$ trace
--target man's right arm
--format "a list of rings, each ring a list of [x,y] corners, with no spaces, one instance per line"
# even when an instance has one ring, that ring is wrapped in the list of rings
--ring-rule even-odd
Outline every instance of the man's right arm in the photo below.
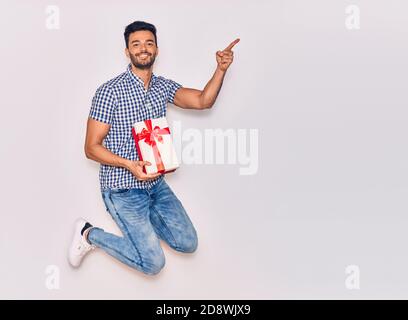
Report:
[[[126,168],[128,170],[139,180],[149,180],[158,177],[161,173],[153,174],[145,174],[143,171],[143,165],[151,165],[151,163],[147,161],[133,161],[119,156],[113,153],[101,144],[109,131],[111,125],[91,118],[89,116],[87,124],[86,136],[84,150],[87,158],[98,162],[107,165]]]
[[[127,164],[129,160],[121,157],[113,153],[101,144],[108,133],[111,125],[93,119],[89,117],[88,119],[87,126],[86,137],[84,149],[87,158],[98,162],[103,164],[108,165],[127,168]]]

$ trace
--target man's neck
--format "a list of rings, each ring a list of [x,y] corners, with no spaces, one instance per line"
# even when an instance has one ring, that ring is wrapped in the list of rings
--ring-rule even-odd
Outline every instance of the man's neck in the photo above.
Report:
[[[148,89],[151,77],[152,77],[152,68],[151,68],[144,70],[136,68],[132,63],[131,68],[132,72],[136,75],[143,80],[145,89]]]

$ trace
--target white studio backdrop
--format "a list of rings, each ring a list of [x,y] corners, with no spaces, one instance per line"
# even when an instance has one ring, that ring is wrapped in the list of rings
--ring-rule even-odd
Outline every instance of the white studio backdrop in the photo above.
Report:
[[[408,206],[407,95],[408,43],[407,1],[386,0],[184,1],[4,1],[0,3],[1,27],[1,151],[0,298],[9,299],[332,299],[408,298],[407,218]],[[203,89],[216,68],[215,51],[223,49],[236,38],[242,39],[234,48],[234,61],[227,74],[218,100],[212,109],[203,111],[182,110],[172,105],[168,106],[168,121],[175,134],[177,149],[183,160],[180,168],[165,179],[183,203],[198,232],[199,248],[192,256],[175,252],[163,243],[167,264],[158,276],[150,277],[126,267],[100,250],[89,254],[78,271],[69,267],[66,257],[74,220],[81,216],[110,232],[120,232],[104,207],[99,189],[98,164],[86,158],[83,151],[87,117],[96,88],[126,69],[123,34],[125,26],[136,20],[143,20],[156,25],[160,52],[154,67],[154,73],[172,79],[187,87]],[[207,134],[226,135],[225,144],[211,150],[204,147],[210,138]],[[204,161],[209,154],[219,161]]]

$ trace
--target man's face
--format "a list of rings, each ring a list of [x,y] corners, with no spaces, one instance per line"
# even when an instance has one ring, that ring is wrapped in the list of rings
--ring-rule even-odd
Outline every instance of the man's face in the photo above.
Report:
[[[129,35],[128,48],[125,49],[126,54],[130,59],[132,63],[136,68],[141,69],[147,69],[151,68],[154,63],[156,57],[158,53],[158,49],[156,45],[154,36],[152,32],[144,30],[134,32]]]

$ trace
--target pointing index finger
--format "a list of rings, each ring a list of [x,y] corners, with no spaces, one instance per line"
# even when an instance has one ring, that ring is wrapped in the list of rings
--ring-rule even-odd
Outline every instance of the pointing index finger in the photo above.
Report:
[[[241,40],[238,38],[231,43],[230,44],[229,46],[224,49],[224,51],[231,51],[231,49]]]

